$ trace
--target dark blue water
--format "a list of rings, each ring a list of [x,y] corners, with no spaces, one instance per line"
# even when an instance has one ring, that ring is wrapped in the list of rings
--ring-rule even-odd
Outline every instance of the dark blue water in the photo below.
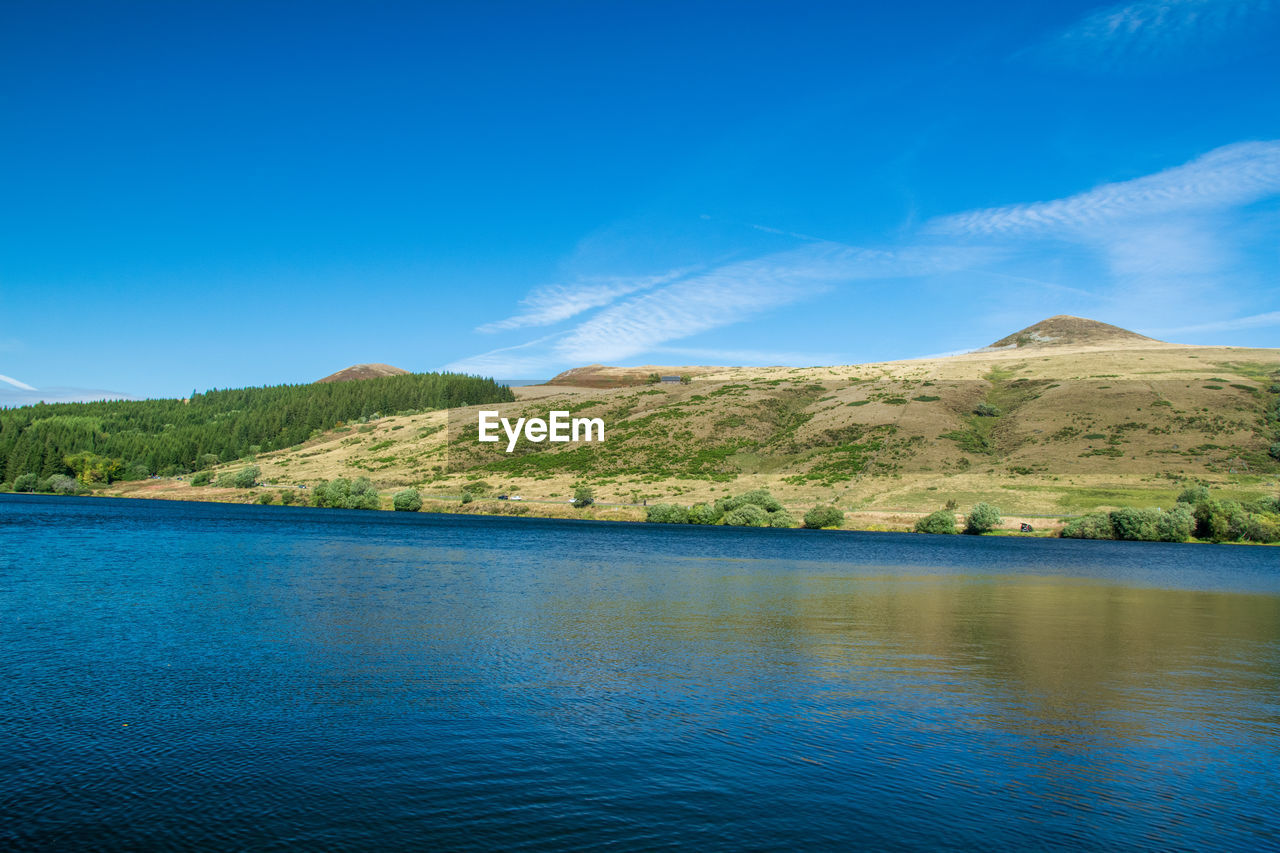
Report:
[[[1280,847],[1280,549],[628,525],[0,495],[0,847],[40,849],[698,849],[1259,849]]]

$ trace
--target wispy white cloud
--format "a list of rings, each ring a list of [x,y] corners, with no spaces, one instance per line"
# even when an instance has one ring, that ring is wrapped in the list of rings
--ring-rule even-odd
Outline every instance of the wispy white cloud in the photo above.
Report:
[[[1254,315],[1165,329],[1155,329],[1144,332],[1147,334],[1159,336],[1236,331],[1250,329],[1275,327],[1280,326],[1280,311],[1273,311]]]
[[[840,285],[853,282],[937,274],[966,268],[993,255],[991,249],[966,247],[919,247],[897,252],[857,248],[827,241],[732,263],[690,275],[623,300],[594,314],[563,334],[513,347],[499,349],[451,363],[449,369],[503,376],[538,375],[552,369],[597,362],[621,362],[653,351],[669,342],[742,321],[762,313],[818,295]]]
[[[1280,140],[1239,143],[1222,147],[1182,165],[1128,181],[1105,184],[1088,191],[1061,199],[977,210],[936,219],[927,225],[927,231],[953,239],[1007,246],[1024,255],[1045,258],[1073,256],[1064,246],[1074,244],[1100,268],[1088,283],[1113,320],[1125,324],[1175,324],[1187,318],[1232,312],[1232,284],[1246,282],[1243,241],[1251,232],[1248,206],[1280,194]]]
[[[575,328],[556,345],[557,352],[567,361],[628,359],[667,342],[745,320],[751,316],[823,293],[834,286],[857,281],[908,277],[940,273],[968,267],[988,253],[973,249],[921,248],[895,252],[858,248],[827,242],[730,264],[633,298],[601,312]]]
[[[602,311],[575,328],[555,346],[558,353],[568,362],[622,360],[641,354],[662,343],[737,322],[765,310],[791,303],[821,293],[848,273],[848,248],[828,245],[797,250],[726,265],[631,299]]]
[[[648,278],[581,280],[572,292],[554,288],[538,291],[525,301],[528,311],[483,328],[514,328],[591,313],[560,333],[453,362],[449,368],[507,377],[549,375],[563,368],[597,362],[636,363],[641,357],[659,363],[673,356],[707,362],[814,364],[838,360],[826,354],[696,349],[672,344],[854,284],[966,273],[962,281],[982,298],[1012,299],[1025,311],[1031,285],[1054,302],[1044,313],[1061,313],[1066,300],[1072,313],[1099,312],[1111,322],[1148,328],[1242,313],[1234,298],[1254,281],[1247,241],[1275,231],[1270,208],[1249,206],[1280,195],[1280,140],[1237,143],[1220,148],[1184,164],[1132,180],[1110,183],[1065,198],[970,211],[929,221],[906,248],[879,250],[808,239],[798,247]]]
[[[1126,221],[1212,211],[1247,204],[1280,192],[1280,141],[1257,141],[1223,146],[1186,164],[1133,180],[1106,184],[1089,191],[1062,199],[978,210],[934,220],[931,229],[950,234],[993,235],[1044,235],[1092,232]]]
[[[747,349],[725,349],[674,347],[658,347],[651,352],[659,356],[671,355],[690,363],[687,359],[693,359],[700,364],[713,365],[816,366],[848,363],[848,357],[832,353],[823,353],[784,351],[767,351]]]
[[[557,365],[545,344],[561,335],[549,335],[528,342],[492,350],[452,362],[444,366],[444,370],[509,379],[520,378],[542,378]]]
[[[1275,0],[1144,0],[1140,2],[1111,6],[1086,16],[1049,41],[1042,49],[1052,55],[1093,65],[1114,66],[1146,64],[1163,61],[1221,45],[1227,37],[1248,33],[1250,28],[1270,15],[1277,7]]]
[[[30,388],[30,386],[19,386],[12,389],[0,387],[0,407],[13,407],[30,405],[42,402],[48,403],[63,402],[80,402],[110,399],[137,399],[130,395],[115,391],[66,387],[47,387],[39,390]]]
[[[629,294],[668,283],[688,274],[690,270],[686,268],[648,276],[613,276],[583,277],[570,284],[557,284],[537,289],[520,303],[524,310],[513,316],[481,325],[476,330],[485,334],[527,327],[536,327],[553,325],[590,310],[608,305]]]
[[[14,378],[4,375],[0,375],[0,382],[4,382],[17,388],[28,391],[37,391],[38,389]]]

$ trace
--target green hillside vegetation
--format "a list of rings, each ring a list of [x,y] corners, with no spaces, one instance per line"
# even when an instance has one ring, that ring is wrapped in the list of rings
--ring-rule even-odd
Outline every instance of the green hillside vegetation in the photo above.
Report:
[[[212,472],[213,489],[170,478],[91,486],[102,493],[201,500],[251,501],[251,491],[217,487],[222,474],[257,464],[265,487],[296,487],[366,477],[388,505],[395,492],[415,488],[426,506],[453,511],[641,520],[658,503],[680,508],[660,511],[718,523],[717,502],[764,489],[796,520],[819,506],[844,514],[838,526],[905,531],[940,506],[973,508],[984,503],[1004,510],[992,531],[1017,531],[1023,522],[1048,535],[1079,514],[1174,507],[1187,484],[1208,483],[1216,500],[1245,505],[1277,494],[1280,474],[1280,349],[1181,346],[1154,341],[1078,318],[1056,318],[1017,333],[1004,348],[956,356],[883,363],[802,368],[654,366],[627,368],[590,367],[567,372],[552,385],[495,390],[515,398],[492,402],[467,393],[466,405],[433,411],[376,404],[335,418],[333,428],[310,430],[292,443],[244,438],[198,463]],[[553,409],[605,422],[605,442],[520,442],[507,454],[506,443],[478,443],[477,414],[483,407],[508,418],[545,418]],[[771,512],[737,507],[736,522],[774,524]],[[691,376],[690,382],[646,384],[646,375]],[[94,456],[67,464],[91,470],[105,453],[95,445]],[[8,466],[3,479],[34,472],[42,481],[50,472]],[[590,489],[594,503],[570,506],[579,489]],[[515,504],[497,499],[502,494],[524,498]],[[365,381],[329,386],[358,389]],[[1230,504],[1218,516],[1233,517]]]
[[[936,375],[934,365],[897,365],[894,373],[866,378],[816,369],[738,379],[710,378],[653,391],[617,389],[523,401],[502,411],[507,417],[542,416],[552,408],[603,419],[610,429],[603,445],[519,443],[514,452],[476,442],[474,415],[451,416],[446,444],[433,451],[379,454],[364,464],[391,472],[417,460],[421,486],[472,477],[509,482],[517,491],[555,490],[565,481],[587,481],[599,488],[614,485],[619,495],[691,492],[701,500],[713,497],[717,484],[763,486],[790,502],[870,500],[889,506],[916,507],[933,501],[926,489],[940,489],[966,503],[991,502],[1047,513],[1111,502],[1102,487],[1147,491],[1154,501],[1184,480],[1210,477],[1263,487],[1280,469],[1271,447],[1280,439],[1275,371],[1238,366],[1239,381],[1215,391],[1160,371],[1159,352],[1128,355],[1126,369],[1154,373],[1152,378],[1109,379],[1105,388],[1080,377],[1070,357],[997,366],[978,380]]]
[[[185,400],[106,401],[86,403],[43,404],[0,411],[0,480],[11,481],[30,473],[41,479],[56,475],[76,476],[82,483],[109,483],[116,480],[180,474],[299,444],[321,432],[381,415],[417,412],[482,403],[512,402],[512,391],[489,380],[467,375],[426,373],[400,375],[361,381],[208,391]]]

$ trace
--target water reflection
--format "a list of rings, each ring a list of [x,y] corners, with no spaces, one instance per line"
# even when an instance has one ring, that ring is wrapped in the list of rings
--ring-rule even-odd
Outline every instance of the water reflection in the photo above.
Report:
[[[458,525],[318,513],[273,514],[267,509],[156,506],[153,516],[112,503],[21,504],[39,517],[24,525],[6,504],[0,609],[0,705],[10,745],[0,757],[0,841],[13,846],[135,849],[140,846],[288,847],[310,842],[344,850],[414,847],[509,849],[820,847],[1259,848],[1278,844],[1273,815],[1280,810],[1280,595],[1204,589],[1202,551],[1186,549],[1011,550],[1005,542],[934,545],[910,538],[789,537],[473,521]],[[1237,575],[1265,587],[1273,551],[1231,549]],[[1152,558],[1166,586],[1125,583]]]

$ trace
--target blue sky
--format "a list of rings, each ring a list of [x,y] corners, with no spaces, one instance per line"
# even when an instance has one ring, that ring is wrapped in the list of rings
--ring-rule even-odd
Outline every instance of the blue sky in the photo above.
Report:
[[[185,395],[190,389],[309,381],[354,362],[383,361],[414,370],[457,369],[511,378],[544,377],[580,363],[839,363],[901,358],[977,347],[1053,313],[1084,315],[1183,343],[1280,344],[1280,53],[1280,4],[1269,0],[1169,0],[1128,4],[570,3],[69,3],[41,0],[0,5],[0,399],[118,392],[140,396]]]

